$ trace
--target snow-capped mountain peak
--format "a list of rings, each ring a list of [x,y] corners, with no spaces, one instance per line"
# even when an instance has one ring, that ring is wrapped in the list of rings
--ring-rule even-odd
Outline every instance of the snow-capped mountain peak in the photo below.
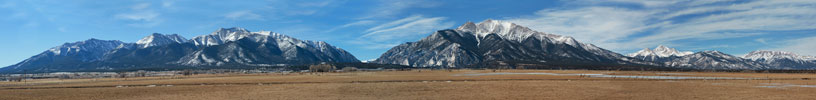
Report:
[[[149,36],[148,35],[135,43],[140,45],[140,47],[145,48],[153,46],[164,45],[174,43],[182,43],[188,41],[185,38],[177,34],[168,35],[164,35],[159,33],[154,33]]]
[[[654,51],[649,48],[645,48],[639,51],[634,53],[629,54],[627,55],[631,57],[640,56],[644,56],[655,55]]]
[[[223,43],[231,41],[235,41],[241,39],[245,37],[266,37],[266,35],[273,34],[273,32],[263,31],[265,32],[251,32],[243,28],[238,27],[234,27],[232,28],[221,28],[212,33],[208,35],[204,35],[195,37],[191,40],[195,45],[204,46],[210,46],[223,44]],[[257,35],[259,36],[254,36]]]
[[[212,33],[211,35],[214,35],[219,37],[224,40],[229,41],[234,41],[242,38],[252,34],[251,32],[243,28],[238,27],[234,27],[232,28],[226,28],[228,29],[221,28],[218,30]]]
[[[679,56],[683,56],[691,54],[693,54],[693,52],[687,51],[679,51],[674,48],[670,48],[666,46],[662,45],[660,45],[655,48],[655,49],[644,48],[644,49],[637,52],[635,53],[629,54],[627,55],[631,57],[642,56],[655,56],[662,57]]]
[[[509,22],[508,22],[489,19],[484,21],[477,24],[472,22],[468,22],[457,28],[457,30],[469,32],[473,32],[476,36],[483,37],[490,34],[496,34],[502,37],[510,40],[521,41],[531,36],[538,37],[558,38],[563,37],[559,35],[549,34],[542,32],[535,31],[526,27],[522,26]]]
[[[502,38],[513,41],[521,42],[532,37],[544,41],[555,43],[559,43],[568,44],[572,46],[581,47],[590,50],[594,51],[600,49],[600,48],[590,44],[586,44],[579,42],[572,37],[559,35],[536,31],[526,27],[509,22],[489,19],[488,19],[479,23],[467,22],[456,29],[457,31],[472,32],[477,38],[481,37],[485,37],[491,34],[495,34]]]
[[[69,43],[65,43],[62,45],[55,47],[49,49],[48,52],[49,51],[55,55],[60,55],[71,54],[82,51],[105,51],[110,50],[116,47],[121,44],[123,44],[123,42],[116,40],[101,40],[93,38],[86,40],[77,42]]]

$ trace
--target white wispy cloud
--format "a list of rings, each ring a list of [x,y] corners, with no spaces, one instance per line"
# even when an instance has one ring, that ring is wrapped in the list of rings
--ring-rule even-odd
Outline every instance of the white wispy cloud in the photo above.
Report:
[[[149,3],[141,3],[139,4],[138,4],[131,6],[131,9],[136,10],[140,10],[145,9],[149,7],[150,7],[151,4]]]
[[[124,19],[130,21],[130,23],[126,25],[128,25],[136,27],[152,27],[158,25],[164,21],[156,18],[161,14],[151,11],[138,11],[140,12],[123,13],[115,15],[116,18],[120,19]]]
[[[728,2],[737,1],[735,0],[693,0],[688,3],[687,2],[687,6],[697,6],[710,4],[719,3]]]
[[[116,18],[131,20],[138,21],[155,21],[153,20],[161,14],[151,11],[138,11],[140,12],[124,13],[123,13],[115,15]]]
[[[350,23],[349,23],[335,27],[330,29],[324,32],[332,32],[336,30],[350,27],[354,26],[358,26],[374,24],[377,21],[367,20],[359,20],[361,21],[357,21]]]
[[[429,1],[425,0],[380,0],[381,4],[379,4],[380,6],[370,10],[367,14],[363,14],[363,16],[356,19],[362,19],[381,18],[396,17],[396,15],[401,14],[404,10],[412,8],[428,8],[440,6],[441,4],[438,2]]]
[[[367,25],[375,23],[377,21],[367,20],[363,20],[354,22],[346,24],[345,24],[339,27],[348,27],[362,25]]]
[[[389,48],[397,45],[407,41],[414,41],[419,39],[434,31],[449,28],[455,25],[453,22],[447,21],[445,17],[425,17],[420,15],[416,15],[392,21],[376,26],[372,27],[365,31],[366,33],[356,40],[352,42],[356,44],[368,45],[364,48],[374,49]]]
[[[403,38],[405,36],[412,36],[426,34],[435,30],[445,29],[453,26],[453,22],[444,22],[445,17],[432,17],[428,18],[420,16],[414,16],[402,19],[401,19],[368,29],[366,32],[370,32],[361,37],[374,37],[370,39],[377,41],[382,41],[391,40],[399,38]]]
[[[785,46],[780,47],[772,49],[773,50],[780,51],[784,51],[793,52],[799,54],[805,55],[816,56],[816,36],[811,36],[813,37],[807,37],[795,39],[784,41]]]
[[[716,39],[729,38],[733,38],[749,36],[763,34],[763,33],[746,32],[736,33],[728,31],[786,31],[810,29],[816,29],[814,25],[816,22],[816,13],[803,13],[806,12],[816,12],[816,6],[801,5],[800,2],[767,2],[761,1],[742,4],[729,5],[729,7],[735,7],[742,10],[738,10],[727,13],[716,14],[702,17],[694,18],[689,21],[676,23],[662,26],[655,34],[639,38],[633,41],[633,43],[644,43],[667,42],[684,39],[703,39],[712,38]],[[816,4],[816,1],[809,3]]]
[[[606,7],[586,7],[588,8],[570,9],[563,10],[561,9],[548,9],[539,11],[535,13],[535,16],[509,19],[507,21],[522,25],[540,31],[571,36],[572,36],[579,40],[595,44],[607,48],[616,48],[618,43],[615,41],[619,41],[639,32],[662,25],[667,24],[662,22],[654,23],[648,23],[649,18],[657,12],[653,11],[643,11]]]
[[[59,27],[56,29],[60,32],[67,32],[67,28],[63,27]]]
[[[300,16],[308,16],[325,14],[326,10],[330,10],[336,7],[344,7],[340,5],[346,2],[343,0],[335,0],[313,1],[293,1],[278,0],[274,1],[270,1],[268,6],[264,8],[265,13],[270,13],[276,16],[264,16],[267,17],[272,17],[279,16],[283,17]]]
[[[175,5],[175,2],[167,0],[166,1],[162,1],[161,5],[162,3],[162,7],[166,8],[170,8],[173,7],[174,3]]]
[[[678,0],[602,0],[604,1],[596,0],[587,0],[581,2],[600,2],[598,3],[609,2],[625,3],[629,3],[638,4],[647,7],[660,7],[665,6],[672,5],[682,2]]]
[[[164,21],[158,18],[161,14],[149,8],[152,6],[148,3],[141,3],[131,6],[131,11],[123,13],[115,14],[114,17],[115,18],[129,21],[131,23],[127,25],[141,27],[150,27],[155,26],[163,22]]]
[[[25,27],[37,27],[41,25],[36,21],[30,21],[25,24],[22,25]]]
[[[505,19],[540,31],[572,36],[579,40],[585,41],[611,50],[634,50],[640,48],[650,47],[660,44],[678,44],[679,40],[706,40],[735,38],[768,34],[762,31],[790,31],[816,29],[816,13],[811,13],[816,11],[816,1],[808,0],[764,0],[725,4],[729,0],[715,1],[653,1],[631,0],[614,0],[610,1],[584,1],[588,2],[611,2],[639,4],[648,8],[630,8],[602,5],[580,5],[576,7],[570,7],[547,9],[542,10],[531,16]]]
[[[768,44],[767,39],[763,38],[756,38],[758,39],[754,39],[754,41],[764,44]]]
[[[333,3],[333,2],[337,2],[338,1],[331,0],[327,0],[325,1],[319,1],[305,2],[297,4],[298,6],[305,7],[324,7],[329,5]]]
[[[29,17],[31,15],[25,12],[14,12],[14,13],[7,16],[3,16],[5,20],[21,19],[24,19]]]
[[[364,31],[365,32],[371,32],[376,30],[380,30],[384,28],[397,26],[398,25],[412,21],[414,21],[423,18],[423,17],[419,15],[415,15],[413,16],[412,16],[397,20],[393,21],[380,25],[370,28]]]
[[[262,16],[258,14],[252,13],[254,12],[247,10],[243,10],[245,11],[236,11],[228,13],[223,17],[234,20],[263,20]]]

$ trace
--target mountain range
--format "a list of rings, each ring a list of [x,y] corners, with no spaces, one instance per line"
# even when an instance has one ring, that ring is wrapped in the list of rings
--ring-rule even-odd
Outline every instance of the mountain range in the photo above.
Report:
[[[251,32],[245,29],[237,27],[233,28],[221,28],[210,34],[195,37],[189,40],[176,34],[168,35],[154,33],[134,43],[127,43],[115,40],[106,40],[92,39],[71,43],[67,43],[50,49],[16,64],[0,69],[1,73],[26,73],[49,72],[78,71],[110,71],[144,69],[172,69],[205,68],[246,67],[280,66],[299,65],[327,62],[360,62],[355,57],[343,49],[332,46],[325,42],[317,41],[301,40],[277,33],[265,31],[257,32]]]
[[[816,68],[816,57],[810,56],[801,56],[790,52],[772,51],[766,51],[760,50],[751,52],[742,57],[739,57],[727,54],[717,51],[703,51],[695,53],[688,51],[679,51],[674,48],[670,48],[662,45],[660,45],[653,50],[646,48],[637,52],[628,55],[637,59],[649,61],[658,63],[662,66],[668,67],[690,69],[751,69],[755,70],[776,69],[812,69]]]
[[[478,23],[468,22],[455,29],[439,30],[415,42],[408,42],[394,47],[384,53],[377,59],[365,63],[394,64],[417,67],[454,68],[532,68],[537,69],[560,68],[603,69],[648,69],[741,70],[816,69],[816,57],[799,55],[790,52],[774,51],[754,51],[742,57],[735,56],[716,51],[702,51],[698,52],[682,51],[662,45],[653,49],[647,48],[631,54],[624,55],[589,44],[580,42],[571,37],[541,32],[509,22],[488,19]],[[11,66],[0,68],[0,73],[27,73],[89,71],[114,71],[152,69],[196,69],[219,68],[244,68],[305,65],[325,62],[348,63],[360,63],[353,55],[342,49],[321,41],[301,40],[277,33],[267,31],[251,32],[242,28],[221,28],[209,34],[198,36],[188,39],[176,34],[169,35],[154,33],[141,39],[134,43],[128,43],[116,40],[106,40],[92,39],[59,45]]]
[[[776,51],[768,51],[760,50],[758,51],[754,51],[749,53],[742,57],[743,58],[752,61],[756,62],[761,63],[769,67],[779,67],[789,69],[816,69],[816,57],[812,56],[804,56],[796,54],[790,52]]]
[[[508,66],[515,67],[527,65],[523,67],[535,67],[539,68],[543,67],[562,66],[622,66],[645,65],[656,65],[653,63],[635,59],[589,44],[579,42],[571,37],[558,35],[535,31],[526,27],[511,23],[494,20],[488,20],[475,24],[477,23],[468,22],[456,29],[450,29],[437,31],[430,35],[416,42],[411,42],[399,45],[389,50],[373,63],[398,64],[419,67],[467,67],[482,66],[496,64],[511,64]]]

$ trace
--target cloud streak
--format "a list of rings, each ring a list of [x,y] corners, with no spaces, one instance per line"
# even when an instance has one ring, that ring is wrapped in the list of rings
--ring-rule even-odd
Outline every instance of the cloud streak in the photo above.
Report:
[[[142,3],[134,5],[131,7],[131,9],[136,10],[140,10],[145,9],[149,7],[150,7],[150,3]]]
[[[140,21],[155,21],[153,20],[161,14],[151,11],[141,11],[141,12],[123,13],[115,15],[116,18],[129,20]]]
[[[445,17],[432,17],[428,18],[417,15],[391,22],[371,28],[365,32],[370,32],[362,36],[363,37],[371,38],[376,41],[383,41],[392,40],[406,36],[419,35],[426,34],[433,31],[451,27],[453,26],[453,22],[444,22]]]
[[[331,32],[335,31],[339,29],[348,28],[348,27],[357,26],[368,25],[376,23],[376,21],[368,20],[361,20],[359,21],[354,22],[350,23],[349,23],[339,26],[332,28],[324,32]]]
[[[379,2],[383,2],[379,6],[369,11],[368,14],[363,14],[363,16],[356,19],[367,19],[380,18],[384,18],[395,17],[395,15],[401,14],[404,10],[412,8],[428,8],[440,6],[441,4],[437,2],[422,0],[382,0]]]
[[[127,25],[138,27],[152,27],[160,24],[164,21],[158,18],[161,14],[157,12],[150,9],[150,3],[142,3],[131,6],[131,11],[129,12],[116,14],[115,13],[114,18],[125,20],[131,23]]]
[[[236,11],[228,13],[225,15],[224,16],[225,18],[235,20],[263,20],[262,16],[258,14],[256,14],[250,11],[246,10],[247,11]]]
[[[811,13],[816,11],[816,1],[800,0],[778,0],[735,2],[729,0],[715,1],[653,1],[613,0],[611,1],[583,1],[587,2],[594,2],[599,5],[580,5],[576,7],[565,7],[540,10],[531,16],[504,19],[509,21],[541,31],[572,36],[579,40],[595,44],[601,47],[617,51],[626,50],[634,50],[661,44],[683,44],[688,42],[708,40],[729,39],[769,34],[768,31],[791,31],[816,29],[816,13]],[[602,5],[599,4],[624,3],[641,5],[646,8],[637,8]]]
[[[358,39],[353,43],[368,45],[366,48],[370,49],[374,49],[389,48],[397,45],[404,42],[409,41],[414,41],[420,38],[425,36],[431,32],[438,30],[449,28],[454,26],[454,22],[446,21],[447,18],[443,17],[426,17],[419,15],[416,15],[392,21],[367,29],[365,34]]]
[[[816,36],[811,36],[813,37],[807,37],[795,39],[784,41],[785,46],[780,47],[772,49],[770,50],[784,51],[793,52],[799,54],[812,56],[816,56]]]

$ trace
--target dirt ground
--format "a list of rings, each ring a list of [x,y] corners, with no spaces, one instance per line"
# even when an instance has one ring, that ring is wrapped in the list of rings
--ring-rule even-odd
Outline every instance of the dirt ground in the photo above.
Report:
[[[749,100],[756,99],[769,100],[816,100],[816,74],[756,73],[694,72],[612,71],[570,70],[502,70],[494,72],[490,70],[414,70],[412,71],[329,73],[313,74],[308,73],[272,74],[229,74],[164,77],[85,79],[70,79],[66,80],[52,79],[29,80],[25,83],[21,82],[0,82],[0,100],[25,100],[29,99],[52,100],[115,100],[119,99],[152,100],[200,100],[213,99],[218,100],[231,99],[249,100],[290,99],[341,99],[345,100],[376,99],[464,99],[468,100],[493,99],[559,99],[581,100],[592,99],[628,99],[723,100]],[[590,77],[583,74],[592,74],[638,76],[691,77],[723,77],[740,79],[667,79]]]

